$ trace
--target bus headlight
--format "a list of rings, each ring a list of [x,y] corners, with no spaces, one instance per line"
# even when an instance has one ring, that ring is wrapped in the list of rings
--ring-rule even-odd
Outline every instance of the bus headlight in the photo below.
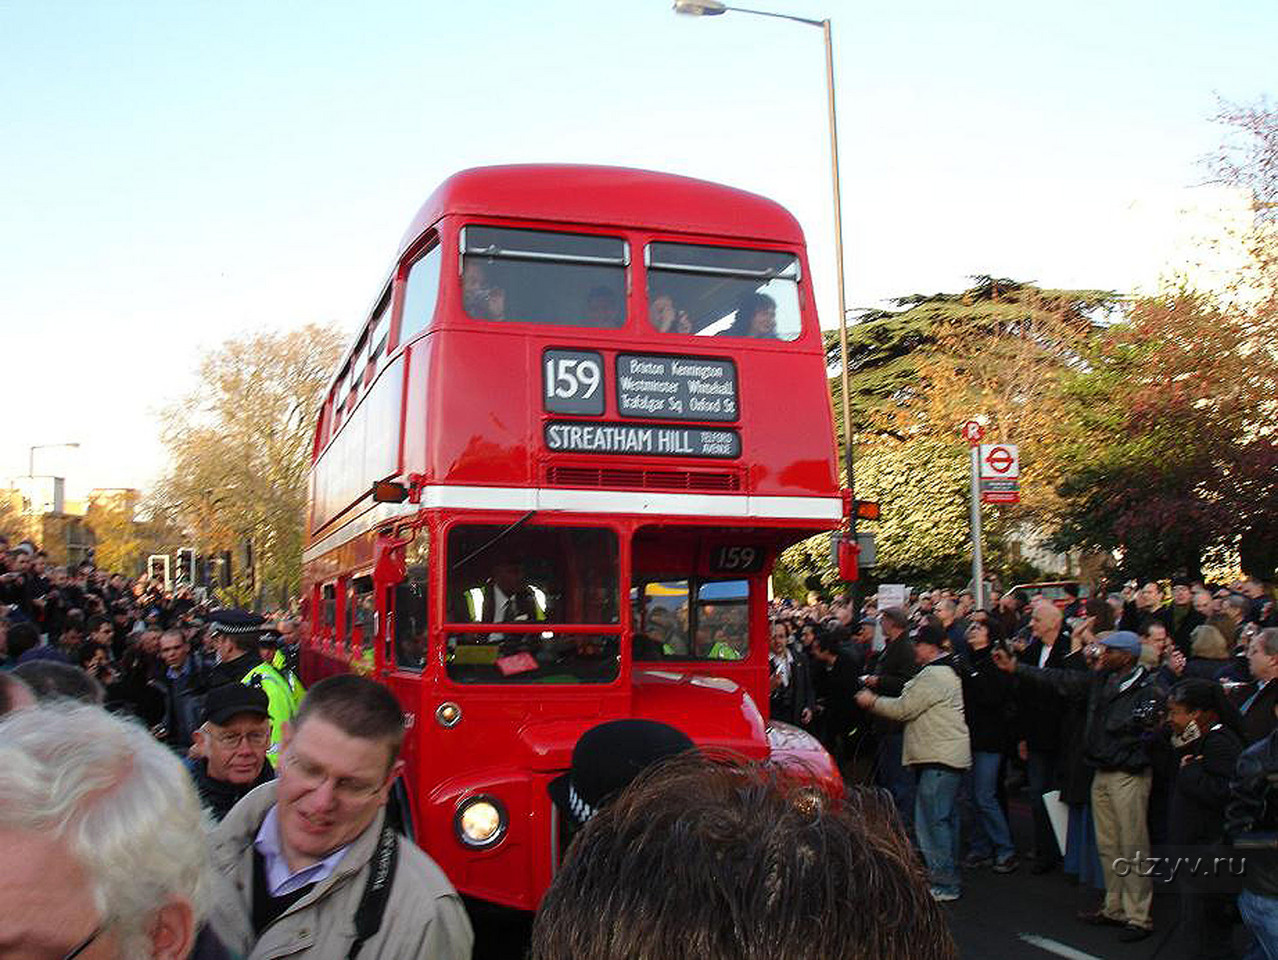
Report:
[[[454,823],[457,836],[462,844],[473,849],[481,849],[494,846],[504,837],[508,824],[506,810],[499,800],[493,797],[481,795],[469,798],[462,803],[457,812]]]

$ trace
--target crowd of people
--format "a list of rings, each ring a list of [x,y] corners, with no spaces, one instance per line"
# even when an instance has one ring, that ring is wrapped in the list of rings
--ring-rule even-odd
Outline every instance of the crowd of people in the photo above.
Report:
[[[1185,945],[1193,957],[1234,957],[1230,931],[1239,913],[1256,940],[1250,956],[1278,958],[1278,796],[1268,778],[1278,772],[1278,616],[1268,587],[1252,578],[1217,586],[1178,577],[1090,593],[1072,585],[1058,601],[1031,592],[990,590],[983,606],[970,590],[924,590],[909,604],[878,610],[873,598],[858,610],[845,596],[829,602],[812,593],[805,605],[779,600],[771,608],[772,716],[810,729],[837,759],[849,782],[874,782],[892,795],[901,822],[928,867],[933,898],[945,902],[961,896],[963,871],[1016,872],[1025,853],[1035,874],[1061,869],[1100,896],[1077,912],[1081,922],[1116,927],[1118,940],[1137,942],[1153,932],[1153,884],[1158,878],[1178,883]],[[1018,852],[1006,799],[1023,789],[1032,813],[1032,845]]]
[[[159,960],[294,957],[465,960],[475,944],[469,917],[453,885],[427,854],[398,834],[386,807],[403,768],[404,714],[386,687],[353,673],[329,677],[303,692],[288,663],[297,624],[219,608],[84,567],[55,569],[33,544],[0,545],[0,769],[0,954]],[[541,960],[593,957],[802,958],[837,956],[955,960],[955,945],[921,868],[887,803],[874,792],[837,801],[759,762],[701,753],[682,732],[653,720],[621,720],[599,724],[579,739],[568,771],[548,786],[571,842],[533,928],[531,954]],[[810,937],[813,910],[831,919]]]
[[[928,590],[901,607],[820,599],[771,606],[771,717],[811,730],[839,762],[850,790],[835,802],[763,765],[699,752],[680,731],[653,721],[612,721],[586,732],[574,751],[572,769],[548,786],[571,844],[533,929],[533,957],[632,956],[638,944],[664,944],[669,956],[788,956],[954,957],[940,904],[961,897],[964,872],[1065,871],[1101,894],[1077,916],[1133,942],[1150,935],[1155,878],[1178,884],[1185,945],[1194,957],[1227,957],[1238,916],[1254,936],[1251,956],[1278,958],[1278,682],[1278,621],[1267,587],[1251,579],[1216,588],[1178,578],[1052,600],[1023,591],[991,592],[983,606],[968,591]],[[356,675],[332,676],[305,692],[295,672],[298,621],[210,607],[188,591],[50,563],[32,542],[0,545],[0,895],[17,908],[0,916],[0,947],[33,945],[52,954],[216,960],[229,956],[469,957],[474,934],[454,887],[424,852],[397,837],[385,805],[402,767],[403,713],[386,688]],[[1022,789],[1032,812],[1032,844],[1019,851],[1007,803]],[[817,946],[800,938],[815,910],[827,918]]]

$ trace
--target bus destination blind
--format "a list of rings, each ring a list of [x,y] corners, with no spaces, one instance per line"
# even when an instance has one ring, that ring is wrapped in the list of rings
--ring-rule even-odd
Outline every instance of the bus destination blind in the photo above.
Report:
[[[738,418],[739,408],[735,366],[731,361],[700,358],[620,354],[616,358],[617,409],[620,416],[647,419],[713,421],[733,421]]]
[[[552,421],[545,425],[545,441],[549,450],[559,452],[724,458],[739,458],[741,451],[740,436],[736,430],[691,428],[627,423],[592,423],[577,421],[562,422]]]

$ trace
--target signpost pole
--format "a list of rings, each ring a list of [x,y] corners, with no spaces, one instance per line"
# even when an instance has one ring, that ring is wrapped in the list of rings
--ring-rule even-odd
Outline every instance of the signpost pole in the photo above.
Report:
[[[972,571],[976,609],[983,609],[985,605],[982,551],[981,513],[980,508],[980,466],[979,457],[980,447],[973,443],[970,448],[971,479],[970,518],[973,550]]]

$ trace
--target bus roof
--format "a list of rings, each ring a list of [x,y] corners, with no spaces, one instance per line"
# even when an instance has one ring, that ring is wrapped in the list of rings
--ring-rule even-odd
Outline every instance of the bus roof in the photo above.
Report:
[[[461,171],[446,179],[422,206],[400,245],[401,256],[427,229],[445,215],[516,218],[702,234],[790,244],[802,243],[800,224],[784,207],[759,195],[714,183],[672,174],[619,167],[561,164],[485,166]]]

